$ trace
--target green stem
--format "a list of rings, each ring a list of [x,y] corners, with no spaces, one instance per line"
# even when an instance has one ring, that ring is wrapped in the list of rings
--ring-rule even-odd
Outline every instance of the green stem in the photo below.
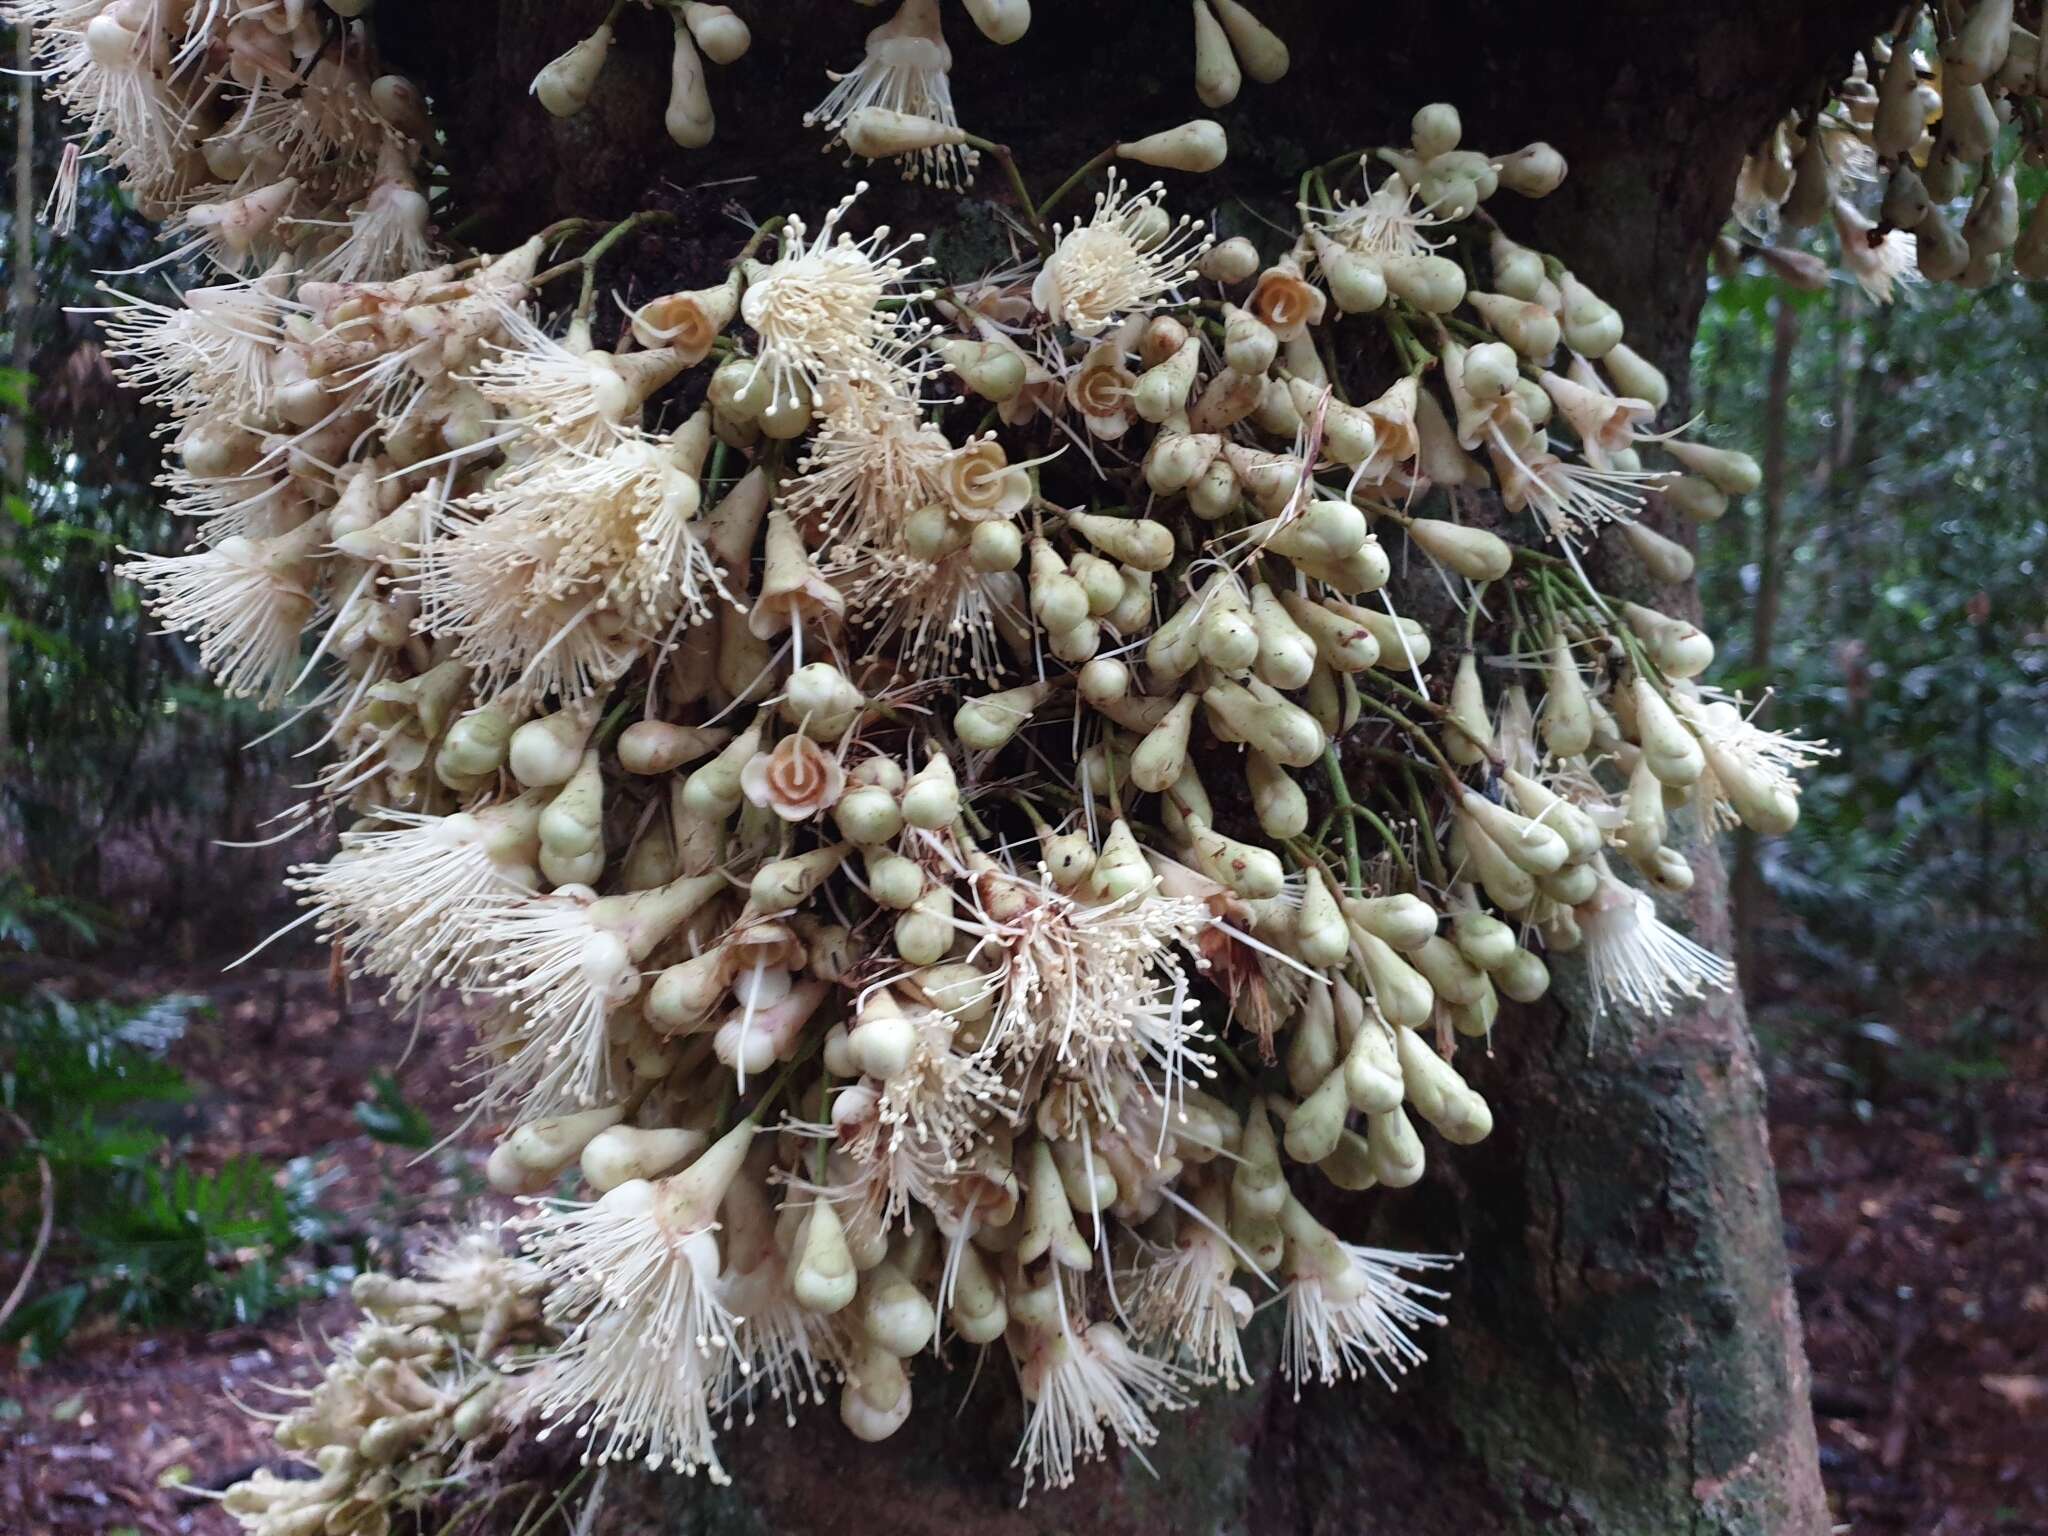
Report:
[[[1333,799],[1340,817],[1344,845],[1347,885],[1351,894],[1363,894],[1363,874],[1354,814],[1356,810],[1334,741],[1326,746],[1323,760]]]
[[[1108,165],[1114,160],[1117,150],[1115,145],[1111,145],[1083,164],[1070,175],[1039,205],[1038,213],[1041,223],[1059,203],[1090,175]]]
[[[1448,890],[1450,881],[1439,850],[1433,821],[1429,815],[1427,805],[1418,779],[1410,766],[1404,763],[1402,769],[1408,791],[1411,806],[1417,818],[1419,831],[1418,845],[1427,862],[1434,882],[1440,890]]]
[[[1352,815],[1366,820],[1379,834],[1383,843],[1398,869],[1405,885],[1412,887],[1417,884],[1413,867],[1389,824],[1367,807],[1354,805],[1351,809]]]
[[[1462,784],[1457,772],[1428,733],[1406,715],[1391,705],[1361,690],[1359,697],[1361,704],[1395,723],[1426,751],[1449,783]]]
[[[1030,226],[1041,256],[1050,255],[1051,242],[1043,211],[1064,191],[1064,187],[1043,207],[1034,204],[1010,146],[967,134],[964,141],[970,146],[994,157],[1003,169],[1013,194],[1016,198]]]

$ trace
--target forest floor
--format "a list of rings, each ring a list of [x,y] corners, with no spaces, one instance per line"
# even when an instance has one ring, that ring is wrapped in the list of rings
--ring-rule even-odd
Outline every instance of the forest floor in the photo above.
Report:
[[[1832,999],[1770,1002],[1756,1011],[1771,1077],[1772,1135],[1811,1363],[1823,1469],[1840,1529],[1861,1533],[2048,1533],[2048,990],[2037,973],[1973,981],[1967,1000],[1937,988],[1899,999],[1882,1025],[1860,1025]],[[223,1332],[87,1330],[33,1369],[0,1350],[0,1530],[15,1536],[225,1536],[233,1521],[193,1490],[221,1487],[276,1458],[275,1444],[230,1401],[276,1407],[266,1384],[311,1380],[327,1338],[350,1326],[354,1308],[339,1294]],[[406,1055],[411,1026],[369,1006],[342,1015],[323,971],[277,970],[225,987],[199,971],[126,977],[110,984],[123,993],[210,990],[217,1010],[174,1047],[173,1059],[204,1091],[191,1108],[185,1146],[196,1163],[249,1151],[274,1163],[306,1157],[342,1224],[306,1257],[308,1269],[365,1252],[385,1259],[479,1208],[479,1169],[474,1154],[418,1155],[371,1138],[355,1111],[377,1093],[372,1078]],[[404,1096],[445,1130],[457,1120],[459,1031],[435,1019],[394,1074]]]

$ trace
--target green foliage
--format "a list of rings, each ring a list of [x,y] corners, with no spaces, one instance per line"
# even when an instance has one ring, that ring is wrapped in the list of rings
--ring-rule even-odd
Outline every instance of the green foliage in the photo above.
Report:
[[[57,1239],[40,1277],[46,1284],[10,1320],[7,1337],[27,1340],[32,1353],[45,1356],[84,1320],[101,1315],[135,1327],[187,1322],[215,1326],[255,1320],[304,1294],[285,1274],[284,1262],[323,1226],[315,1188],[302,1169],[280,1172],[248,1156],[206,1172],[179,1159],[150,1120],[191,1097],[192,1087],[163,1055],[204,1005],[200,999],[173,995],[139,1006],[107,1002],[75,1003],[45,991],[0,1004],[0,1104],[15,1117],[17,1133],[0,1159],[0,1206],[17,1263],[30,1252],[41,1215],[41,1163],[46,1160],[54,1183]]]
[[[374,1140],[391,1145],[423,1149],[433,1145],[435,1136],[432,1124],[426,1114],[407,1099],[391,1073],[378,1071],[371,1078],[372,1097],[354,1105],[354,1118]]]
[[[1792,305],[1798,325],[1786,409],[1783,606],[1766,678],[1753,652],[1755,603],[1764,568],[1762,495],[1701,538],[1703,603],[1722,650],[1718,677],[1756,697],[1766,684],[1777,689],[1762,722],[1829,740],[1841,753],[1812,776],[1797,832],[1764,850],[1760,870],[1786,924],[1768,923],[1762,931],[1823,980],[1872,991],[2039,950],[2043,909],[2039,861],[2048,844],[2048,467],[2041,445],[2048,426],[2048,304],[2012,283],[1977,294],[1909,288],[1898,305],[1879,311],[1849,285],[1803,295],[1749,276],[1715,286],[1695,353],[1696,399],[1729,440],[1760,452],[1766,440],[1774,304]]]
[[[0,322],[10,348],[17,330],[29,331],[31,368],[0,370],[0,416],[26,427],[26,483],[0,486],[0,626],[10,651],[8,717],[13,765],[63,765],[63,771],[0,771],[0,827],[25,848],[36,887],[48,896],[95,902],[119,881],[107,861],[152,832],[213,857],[213,837],[252,838],[257,805],[247,786],[283,763],[293,737],[281,736],[248,756],[240,748],[277,723],[248,702],[227,701],[206,684],[191,646],[153,630],[132,586],[115,572],[125,550],[172,552],[186,544],[190,530],[162,507],[159,413],[114,379],[92,311],[109,303],[103,283],[156,299],[209,277],[175,268],[108,279],[157,253],[151,231],[119,190],[88,163],[80,184],[77,226],[68,236],[36,229],[36,303]],[[50,185],[64,136],[57,110],[39,100],[37,184]],[[60,927],[43,930],[44,946],[85,947]],[[15,85],[0,77],[0,101],[11,120]]]

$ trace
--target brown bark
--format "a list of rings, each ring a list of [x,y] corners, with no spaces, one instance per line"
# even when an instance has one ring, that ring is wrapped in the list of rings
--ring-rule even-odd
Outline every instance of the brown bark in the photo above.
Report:
[[[1495,1106],[1498,1132],[1479,1149],[1436,1149],[1423,1186],[1372,1202],[1375,1239],[1464,1254],[1430,1364],[1391,1395],[1375,1383],[1293,1397],[1276,1383],[1168,1420],[1151,1476],[1126,1456],[1019,1510],[1008,1459],[1020,1416],[1009,1385],[923,1370],[911,1424],[884,1446],[858,1445],[819,1407],[792,1434],[776,1422],[727,1436],[736,1490],[610,1477],[611,1529],[701,1532],[810,1531],[850,1521],[913,1533],[1192,1530],[1319,1533],[1397,1525],[1412,1536],[1490,1530],[1803,1536],[1826,1529],[1798,1330],[1764,1132],[1762,1083],[1738,1000],[1726,997],[1668,1020],[1592,1019],[1569,962],[1561,962],[1561,1008],[1514,1011],[1475,1082]],[[1709,255],[1744,147],[1888,18],[1869,0],[1560,6],[1500,0],[1367,8],[1273,0],[1256,8],[1292,44],[1295,69],[1279,87],[1252,85],[1220,116],[1231,134],[1231,162],[1213,178],[1169,177],[1178,207],[1215,206],[1225,227],[1260,233],[1238,203],[1284,217],[1301,167],[1364,144],[1404,141],[1409,113],[1431,99],[1460,104],[1470,143],[1499,150],[1547,137],[1574,165],[1564,190],[1534,206],[1495,200],[1512,233],[1555,252],[1627,315],[1631,341],[1681,383]],[[491,239],[513,239],[558,216],[672,207],[681,223],[632,242],[605,284],[638,295],[710,277],[741,237],[722,209],[822,211],[853,180],[799,120],[882,14],[837,4],[742,8],[757,28],[753,53],[710,79],[720,130],[711,149],[688,156],[662,138],[667,21],[630,10],[592,111],[557,123],[524,98],[533,71],[598,21],[602,4],[448,2],[379,17],[401,61],[425,78],[446,124],[457,192]],[[945,9],[962,122],[1013,147],[1040,188],[1111,141],[1196,116],[1184,7],[1042,4],[1029,36],[1007,51],[983,42],[957,6]],[[932,231],[941,265],[969,272],[1007,249],[982,186],[970,199],[892,184],[869,195],[863,218]],[[1726,886],[1712,850],[1698,850],[1699,883],[1683,915],[1703,943],[1728,946]],[[1609,585],[1640,593],[1642,572],[1610,557]],[[1682,612],[1696,597],[1668,589],[1641,595]]]

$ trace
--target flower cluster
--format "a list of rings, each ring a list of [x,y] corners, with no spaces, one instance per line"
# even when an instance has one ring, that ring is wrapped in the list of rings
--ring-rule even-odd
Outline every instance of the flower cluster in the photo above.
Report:
[[[233,0],[193,6],[158,0],[11,0],[1,9],[11,23],[33,29],[35,52],[53,94],[80,124],[84,154],[104,157],[150,216],[167,222],[182,254],[201,253],[231,272],[264,265],[281,252],[301,276],[345,281],[393,276],[423,267],[431,254],[431,212],[423,185],[422,152],[430,130],[420,91],[402,75],[380,72],[367,30],[330,7]],[[52,199],[58,225],[69,227],[81,157],[70,153]]]
[[[426,1510],[451,1470],[516,1424],[520,1410],[508,1374],[546,1338],[539,1316],[540,1271],[507,1253],[496,1230],[481,1229],[450,1236],[429,1252],[409,1279],[366,1271],[352,1286],[365,1320],[333,1345],[332,1358],[301,1406],[274,1418],[277,1444],[314,1468],[311,1478],[285,1478],[263,1469],[226,1491],[223,1505],[246,1530],[268,1536],[321,1531],[337,1536],[380,1536],[392,1528],[394,1512]]]
[[[1671,930],[1616,865],[1669,892],[1692,880],[1671,817],[1785,830],[1812,748],[1770,733],[1700,681],[1714,648],[1691,622],[1599,591],[1585,559],[1595,542],[1676,584],[1692,556],[1639,513],[1712,520],[1758,480],[1749,458],[1655,426],[1668,389],[1608,303],[1558,261],[1507,239],[1483,209],[1501,190],[1540,198],[1566,174],[1550,145],[1482,153],[1442,103],[1417,113],[1409,143],[1348,154],[1304,175],[1295,228],[1265,256],[1108,170],[1090,211],[1068,223],[1016,187],[1025,254],[998,272],[932,274],[917,237],[861,227],[860,203],[765,222],[710,282],[641,303],[609,347],[595,340],[591,275],[625,227],[545,270],[541,237],[508,254],[343,277],[317,260],[110,316],[124,365],[177,419],[172,504],[201,519],[196,553],[137,557],[128,570],[230,690],[301,701],[328,726],[315,804],[354,816],[333,857],[294,872],[310,921],[398,1000],[451,988],[473,1004],[475,1110],[498,1130],[489,1180],[527,1202],[515,1313],[546,1330],[499,1402],[543,1433],[569,1426],[598,1460],[630,1456],[722,1478],[714,1425],[764,1396],[795,1408],[831,1396],[855,1436],[883,1439],[909,1416],[915,1358],[952,1341],[1000,1351],[1028,1405],[1024,1481],[1060,1485],[1109,1445],[1143,1446],[1202,1383],[1245,1384],[1241,1331],[1266,1299],[1283,1307],[1295,1386],[1412,1366],[1448,1260],[1350,1244],[1315,1216],[1316,1189],[1412,1186],[1430,1135],[1459,1146],[1487,1136],[1493,1113],[1462,1071],[1512,1003],[1547,992],[1546,953],[1580,950],[1599,1004],[1657,1013],[1730,980],[1725,962]],[[820,112],[855,153],[963,173],[934,7],[910,0]],[[251,1527],[364,1486],[363,1438],[436,1460],[458,1439],[480,1343],[435,1374],[393,1370],[319,1437],[320,1484],[244,1484],[229,1502]],[[1286,51],[1240,4],[1200,0],[1203,97],[1227,100],[1224,67],[1276,79]],[[1116,146],[1122,162],[1199,172],[1228,152],[1219,126],[1199,121]],[[1462,644],[1396,608],[1394,570],[1410,564],[1465,614]],[[609,35],[606,28],[535,82],[549,111],[587,100]],[[676,5],[678,48],[735,57],[744,37],[722,6]],[[414,1328],[454,1305],[407,1282],[378,1282]],[[968,0],[990,37],[1022,31],[1022,4]],[[581,272],[583,299],[559,322],[540,307],[550,282]]]
[[[2031,280],[2048,279],[2048,198],[2022,222],[2017,178],[2023,161],[2037,163],[2048,150],[2048,128],[2041,111],[2041,38],[2016,20],[2014,0],[1978,0],[1964,13],[1961,7],[1908,7],[1891,33],[1862,50],[1827,102],[1786,117],[1744,162],[1733,213],[1742,235],[1725,238],[1723,257],[1736,260],[1746,243],[1775,274],[1800,287],[1819,288],[1829,282],[1829,262],[1798,244],[1808,231],[1832,229],[1839,267],[1877,303],[1889,303],[1899,286],[1924,280],[1980,290],[2009,275]]]

